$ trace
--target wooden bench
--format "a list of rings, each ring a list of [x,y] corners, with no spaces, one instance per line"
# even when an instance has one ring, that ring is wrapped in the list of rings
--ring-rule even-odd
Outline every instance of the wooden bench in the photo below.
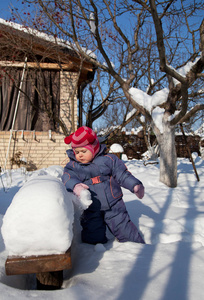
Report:
[[[17,256],[8,256],[8,257],[5,263],[5,267],[6,275],[15,275],[30,274],[35,273],[37,282],[37,289],[42,290],[42,289],[49,290],[57,289],[61,288],[63,281],[63,270],[67,269],[71,269],[72,266],[71,261],[71,247],[63,254],[59,254],[36,256],[29,256],[25,257]]]

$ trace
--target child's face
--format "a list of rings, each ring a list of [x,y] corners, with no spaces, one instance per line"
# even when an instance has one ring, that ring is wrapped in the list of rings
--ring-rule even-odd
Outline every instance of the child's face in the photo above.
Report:
[[[92,155],[91,151],[83,147],[77,147],[79,148],[75,148],[74,151],[75,152],[75,156],[77,160],[78,161],[82,163],[88,163],[93,159],[93,155]]]

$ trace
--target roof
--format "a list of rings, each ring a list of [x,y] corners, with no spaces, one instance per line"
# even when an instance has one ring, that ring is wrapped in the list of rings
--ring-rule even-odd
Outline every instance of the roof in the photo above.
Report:
[[[37,66],[50,69],[58,69],[62,68],[70,71],[71,72],[79,72],[81,61],[80,57],[72,45],[67,43],[66,42],[55,37],[38,31],[28,27],[12,22],[6,21],[0,18],[0,55],[1,65],[22,67],[26,55],[28,63],[28,66],[32,67]],[[90,62],[84,61],[82,67],[80,77],[80,83],[94,76],[94,66]]]

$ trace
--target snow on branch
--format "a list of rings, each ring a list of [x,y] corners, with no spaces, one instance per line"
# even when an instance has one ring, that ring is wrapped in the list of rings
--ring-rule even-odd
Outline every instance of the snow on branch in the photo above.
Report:
[[[96,26],[95,27],[95,23],[94,19],[95,21],[94,17],[94,13],[90,13],[90,22],[89,22],[91,30],[92,33],[95,34]]]
[[[188,62],[183,66],[177,70],[175,70],[172,66],[168,66],[173,70],[174,70],[174,72],[178,74],[184,79],[185,79],[187,74],[198,61],[199,60],[201,56],[197,57],[192,63],[192,61]],[[175,85],[179,83],[181,81],[179,81],[175,78],[173,78],[174,83]]]
[[[151,96],[139,89],[133,87],[129,89],[129,93],[132,97],[135,102],[146,109],[149,113],[151,113],[154,107],[161,105],[165,103],[167,99],[169,91],[169,89],[165,88],[156,92]]]

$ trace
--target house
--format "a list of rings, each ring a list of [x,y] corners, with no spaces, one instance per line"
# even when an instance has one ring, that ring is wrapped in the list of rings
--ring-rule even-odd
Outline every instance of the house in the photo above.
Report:
[[[47,35],[18,24],[0,19],[0,164],[1,168],[12,168],[26,163],[28,169],[37,169],[54,165],[63,165],[67,158],[65,151],[67,147],[64,143],[64,136],[76,130],[78,122],[78,115],[80,114],[78,102],[81,103],[82,91],[84,87],[89,82],[93,80],[95,71],[94,67],[91,63],[81,60],[80,57],[70,44],[66,44],[55,37]]]

